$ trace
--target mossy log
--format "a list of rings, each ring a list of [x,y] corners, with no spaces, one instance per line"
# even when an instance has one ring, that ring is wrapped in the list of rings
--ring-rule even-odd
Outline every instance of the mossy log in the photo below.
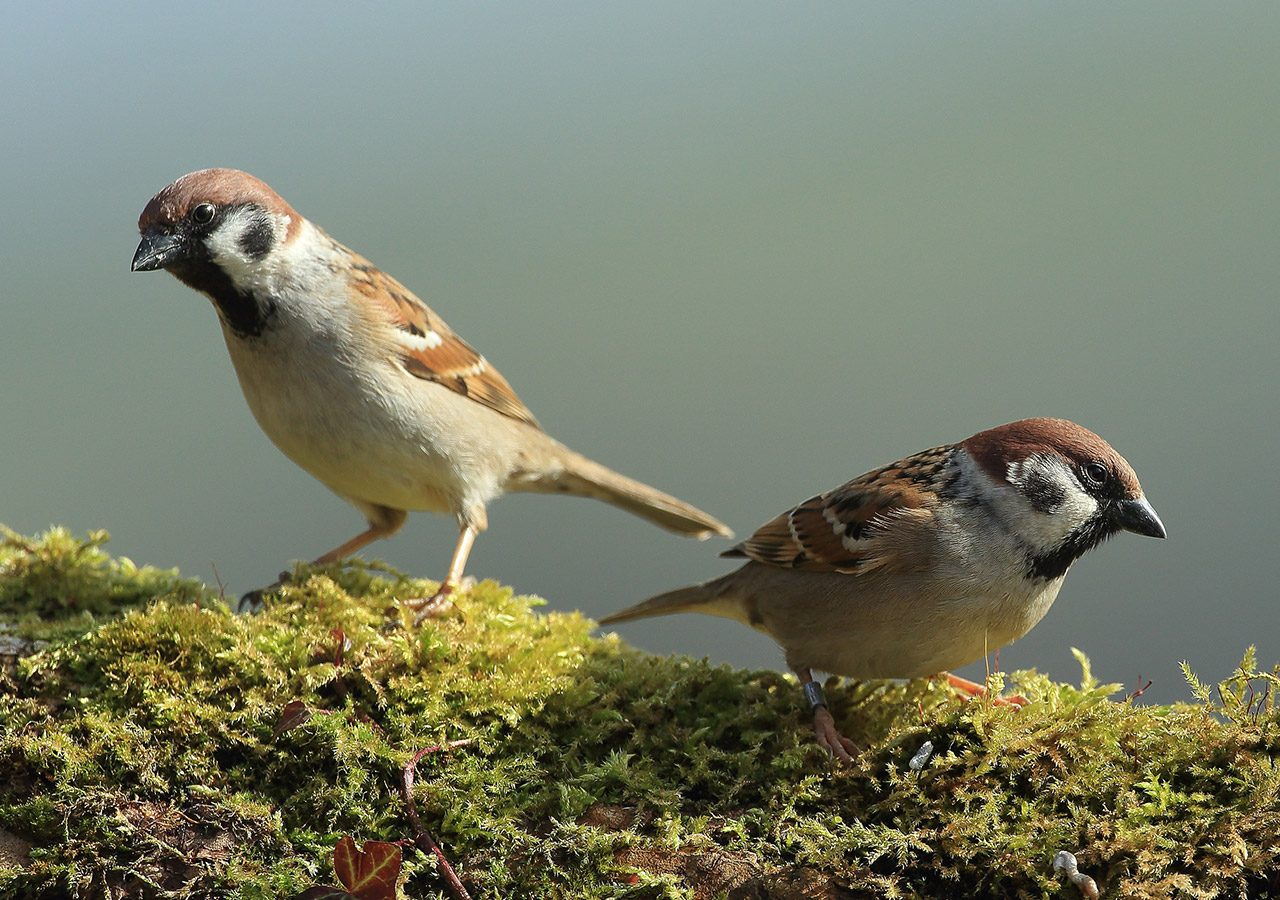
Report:
[[[256,615],[234,615],[214,588],[105,554],[103,532],[81,540],[57,528],[39,537],[0,536],[0,733],[0,897],[290,898],[335,879],[334,852],[340,840],[400,842],[395,890],[403,897],[598,898],[1080,897],[1081,889],[1052,868],[1058,851],[1071,851],[1105,897],[1261,897],[1280,883],[1280,724],[1274,702],[1277,672],[1259,672],[1250,652],[1234,678],[1210,688],[1189,677],[1189,703],[1147,706],[1093,680],[1082,655],[1082,685],[1057,684],[1031,671],[1012,674],[1010,685],[1032,702],[1020,711],[981,700],[964,704],[934,682],[830,684],[828,694],[838,723],[862,748],[853,767],[835,769],[813,739],[792,678],[639,652],[575,614],[536,612],[541,602],[486,581],[458,596],[454,610],[414,630],[396,598],[429,595],[433,586],[372,565],[304,569]],[[416,759],[412,816],[405,800],[404,771]]]

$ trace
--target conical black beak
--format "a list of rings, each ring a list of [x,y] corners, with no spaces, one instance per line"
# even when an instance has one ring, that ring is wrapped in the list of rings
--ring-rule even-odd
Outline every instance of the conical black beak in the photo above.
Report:
[[[150,271],[164,268],[185,257],[186,253],[185,242],[182,236],[176,233],[148,232],[143,235],[132,261],[131,271]]]
[[[1119,501],[1114,505],[1114,520],[1122,529],[1141,535],[1163,539],[1168,535],[1160,519],[1145,497],[1138,498]]]

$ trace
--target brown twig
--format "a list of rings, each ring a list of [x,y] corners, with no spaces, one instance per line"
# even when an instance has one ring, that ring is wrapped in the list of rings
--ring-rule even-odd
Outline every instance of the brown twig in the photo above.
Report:
[[[1255,707],[1253,699],[1250,700],[1251,719],[1256,726],[1259,718],[1266,709],[1266,706],[1270,696],[1272,686],[1269,682],[1258,696]]]
[[[211,560],[210,564],[218,590],[218,596],[220,601],[224,603],[226,602],[225,586],[215,562],[214,564]]]
[[[1144,683],[1126,696],[1125,701],[1129,702],[1140,697],[1152,686],[1153,681],[1149,679]],[[1138,681],[1142,682],[1142,677],[1139,675]]]
[[[401,775],[401,791],[407,814],[414,831],[413,841],[421,849],[435,856],[450,892],[456,900],[471,900],[470,895],[458,877],[455,871],[439,845],[423,824],[417,812],[413,797],[413,788],[417,763],[425,756],[438,752],[472,744],[474,739],[464,739],[437,745],[417,751],[403,769]]]

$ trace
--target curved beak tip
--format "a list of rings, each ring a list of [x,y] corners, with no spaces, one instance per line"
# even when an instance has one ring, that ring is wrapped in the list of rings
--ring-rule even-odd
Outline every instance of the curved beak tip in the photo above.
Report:
[[[153,242],[145,238],[139,243],[131,262],[130,271],[135,272],[153,270],[160,267],[160,254],[156,252]]]
[[[1123,501],[1117,507],[1117,521],[1125,530],[1145,536],[1162,539],[1167,538],[1167,532],[1161,520],[1145,497],[1141,497]]]
[[[179,258],[182,248],[182,241],[179,235],[147,233],[142,236],[131,262],[130,270],[135,272],[142,271],[151,271],[164,268]]]

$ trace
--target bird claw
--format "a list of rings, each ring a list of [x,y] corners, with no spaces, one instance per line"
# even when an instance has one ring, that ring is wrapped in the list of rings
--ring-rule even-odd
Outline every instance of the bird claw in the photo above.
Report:
[[[443,614],[452,608],[451,596],[456,590],[455,586],[446,582],[440,585],[439,589],[432,596],[425,598],[415,598],[403,601],[403,605],[415,611],[413,626],[418,627],[426,620]]]
[[[239,598],[236,608],[237,614],[256,614],[262,610],[267,596],[277,591],[282,585],[278,582],[263,588],[248,591]]]
[[[1021,695],[1012,695],[1005,697],[996,697],[993,701],[994,705],[1010,706],[1016,709],[1020,709],[1030,703],[1029,699]]]
[[[987,688],[983,685],[950,673],[944,673],[941,677],[946,679],[949,686],[964,696],[964,700],[971,700],[987,695]],[[1024,696],[1015,694],[1007,697],[993,697],[992,704],[1002,706],[1009,706],[1019,709],[1029,704],[1029,700]]]
[[[240,597],[236,607],[236,612],[242,614],[254,614],[261,611],[265,603],[267,596],[276,593],[293,578],[293,571],[286,570],[280,572],[275,582],[262,588],[249,591]]]
[[[845,737],[836,729],[833,717],[825,706],[820,706],[815,709],[813,726],[819,745],[830,752],[834,758],[843,764],[850,765],[854,762],[852,754],[859,752],[861,748],[853,741]]]

